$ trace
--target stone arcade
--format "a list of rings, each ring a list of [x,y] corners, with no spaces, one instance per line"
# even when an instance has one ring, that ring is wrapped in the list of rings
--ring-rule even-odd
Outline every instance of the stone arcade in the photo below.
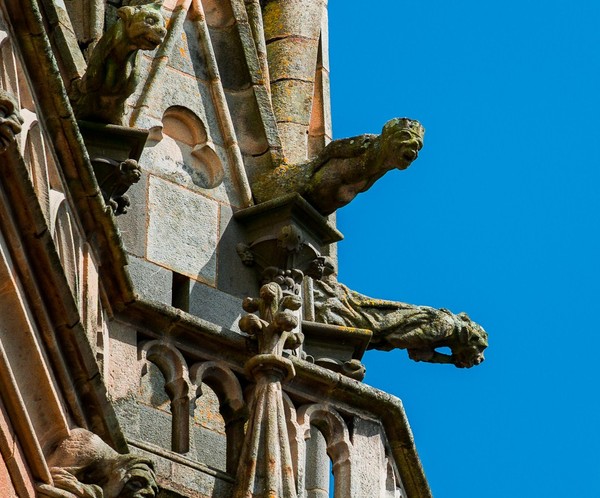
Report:
[[[1,497],[104,498],[199,497],[310,498],[431,497],[400,400],[361,383],[365,372],[361,359],[366,349],[406,349],[413,360],[472,367],[482,362],[488,335],[465,314],[368,298],[337,282],[335,245],[343,236],[335,227],[335,212],[394,168],[409,168],[423,146],[424,128],[414,120],[399,117],[383,125],[382,133],[332,141],[328,94],[327,0],[0,0],[0,479]]]

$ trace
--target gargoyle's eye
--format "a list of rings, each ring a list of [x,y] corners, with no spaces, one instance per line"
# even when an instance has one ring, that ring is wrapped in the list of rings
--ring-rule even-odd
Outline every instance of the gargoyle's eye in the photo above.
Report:
[[[151,26],[155,25],[157,23],[157,19],[154,17],[149,16],[145,18],[145,23]]]

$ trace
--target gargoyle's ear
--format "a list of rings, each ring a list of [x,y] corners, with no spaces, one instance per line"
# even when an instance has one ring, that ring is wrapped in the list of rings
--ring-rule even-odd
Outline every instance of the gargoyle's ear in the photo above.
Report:
[[[125,6],[118,9],[117,12],[118,17],[124,20],[124,21],[128,21],[134,14],[136,9],[134,8],[136,7],[129,6]]]

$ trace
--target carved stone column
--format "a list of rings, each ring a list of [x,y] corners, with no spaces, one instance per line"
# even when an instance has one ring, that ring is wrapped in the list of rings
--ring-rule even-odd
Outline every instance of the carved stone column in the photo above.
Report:
[[[293,295],[285,295],[281,287],[274,281],[263,286],[257,299],[247,298],[243,304],[245,310],[251,312],[258,311],[260,316],[249,314],[240,319],[240,329],[257,339],[258,345],[258,354],[249,360],[245,367],[246,373],[256,384],[250,406],[250,417],[238,469],[234,498],[295,498],[297,495],[289,437],[286,425],[281,385],[296,375],[291,360],[282,357],[283,348],[294,349],[299,346],[302,338],[301,334],[292,332],[298,325],[297,316],[292,312],[300,308],[300,297]]]

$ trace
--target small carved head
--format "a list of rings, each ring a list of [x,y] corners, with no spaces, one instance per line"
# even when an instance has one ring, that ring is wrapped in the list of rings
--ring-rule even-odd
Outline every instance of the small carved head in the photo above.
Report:
[[[121,181],[123,183],[129,185],[136,183],[140,180],[141,176],[141,169],[136,161],[132,159],[128,159],[120,163]]]
[[[255,263],[255,259],[254,255],[252,251],[248,245],[243,243],[238,243],[236,246],[236,250],[242,262],[246,266],[253,266]]]
[[[159,5],[143,5],[139,6],[127,6],[119,8],[117,13],[124,25],[124,34],[131,45],[135,48],[143,50],[153,50],[157,48],[163,40],[166,34],[165,21],[161,13]]]
[[[386,162],[389,168],[405,169],[409,165],[418,157],[419,152],[423,146],[423,140],[425,131],[422,125],[418,121],[405,118],[396,118],[389,121],[384,125],[381,136],[386,157]]]
[[[19,105],[15,97],[10,93],[0,89],[0,152],[4,152],[13,140],[16,134],[20,133],[23,120],[19,113]]]

